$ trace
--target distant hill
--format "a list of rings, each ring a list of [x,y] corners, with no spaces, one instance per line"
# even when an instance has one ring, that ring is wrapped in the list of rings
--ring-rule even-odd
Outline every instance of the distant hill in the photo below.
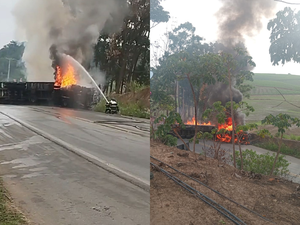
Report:
[[[282,94],[287,95],[300,95],[300,76],[296,75],[286,74],[272,74],[260,73],[256,73],[253,78],[255,80],[252,82],[245,82],[255,87],[251,92],[251,95],[277,95],[279,94],[277,90],[273,87],[276,87]]]

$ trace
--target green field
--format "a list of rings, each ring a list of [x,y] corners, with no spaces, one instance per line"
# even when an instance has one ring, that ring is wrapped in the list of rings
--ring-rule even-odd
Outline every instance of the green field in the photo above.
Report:
[[[277,74],[254,74],[254,82],[247,82],[247,84],[251,84],[254,88],[251,92],[250,99],[243,99],[255,108],[255,112],[251,114],[246,118],[247,122],[254,122],[259,121],[269,114],[273,114],[286,113],[292,116],[300,118],[300,108],[295,106],[300,106],[300,76],[295,75]],[[283,94],[286,100],[295,105],[294,106],[284,101]],[[282,95],[275,89],[276,88],[280,91]]]
[[[252,82],[246,82],[246,84],[249,84],[255,87],[254,88],[251,92],[251,95],[277,95],[280,93],[274,88],[277,88],[282,94],[287,95],[300,95],[300,76],[295,75],[279,74],[258,74],[258,73],[254,75],[254,81]]]

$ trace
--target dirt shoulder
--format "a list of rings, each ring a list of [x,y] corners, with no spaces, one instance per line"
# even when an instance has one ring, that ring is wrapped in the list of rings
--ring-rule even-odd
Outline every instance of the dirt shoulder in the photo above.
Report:
[[[234,168],[228,165],[218,166],[216,161],[212,159],[200,160],[195,161],[194,155],[190,151],[188,157],[183,157],[176,154],[184,152],[174,147],[168,147],[156,142],[151,142],[150,152],[152,156],[189,175],[191,175],[209,186],[224,195],[271,220],[277,224],[283,225],[287,224],[294,225],[299,224],[300,218],[300,190],[296,191],[298,185],[281,179],[276,179],[264,176],[259,179],[250,178],[245,174],[238,173],[235,175]],[[205,203],[194,197],[163,174],[151,167],[154,177],[151,181],[151,224],[159,225],[168,224],[186,224],[190,225],[203,224],[231,224],[231,222]],[[199,191],[211,198],[223,206],[243,220],[247,224],[272,224],[263,220],[259,217],[241,208],[235,204],[227,200],[203,186],[177,173],[163,165],[159,165],[164,169],[170,172]],[[150,160],[157,165],[160,163],[152,159]]]
[[[22,213],[15,207],[9,194],[5,188],[2,180],[0,178],[0,224],[3,225],[25,225],[29,224],[26,220]]]

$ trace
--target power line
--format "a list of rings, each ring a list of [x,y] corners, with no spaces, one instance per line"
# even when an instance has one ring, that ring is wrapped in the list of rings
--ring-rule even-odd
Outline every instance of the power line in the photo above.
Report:
[[[273,0],[275,1],[287,4],[296,5],[300,5],[300,3],[293,3],[280,0]]]

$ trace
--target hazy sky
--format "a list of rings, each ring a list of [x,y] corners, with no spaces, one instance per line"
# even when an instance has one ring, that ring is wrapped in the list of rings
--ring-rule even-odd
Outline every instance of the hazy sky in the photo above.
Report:
[[[214,15],[222,5],[219,0],[209,0],[204,3],[198,0],[184,0],[184,2],[180,0],[165,0],[162,4],[165,10],[170,12],[171,19],[168,23],[164,23],[157,26],[151,30],[151,42],[161,39],[166,31],[166,29],[170,29],[170,28],[185,22],[191,22],[196,29],[196,34],[205,38],[207,42],[212,42],[217,40],[218,27],[216,19]],[[263,27],[261,31],[252,38],[245,36],[246,40],[246,45],[256,64],[255,72],[268,73],[266,72],[275,73],[288,73],[300,75],[300,64],[292,63],[285,64],[284,66],[272,66],[270,61],[269,50],[270,43],[269,38],[270,31],[267,30],[267,24],[270,18],[266,18],[262,20]],[[272,18],[276,18],[276,13],[286,7],[297,8],[295,9],[300,10],[300,6],[289,5],[282,3],[277,3],[277,7]]]
[[[18,0],[0,0],[0,44],[0,48],[7,44],[12,40],[14,39],[15,29],[14,19],[11,13],[12,10]]]
[[[158,26],[151,30],[151,42],[158,40],[162,37],[166,29],[170,28],[185,22],[191,22],[196,28],[196,33],[208,41],[215,41],[217,38],[217,34],[218,28],[216,19],[213,15],[217,12],[221,5],[220,0],[215,0],[205,1],[205,5],[198,0],[185,0],[184,3],[179,0],[167,0],[162,4],[166,11],[170,11],[171,19],[168,24],[165,23]],[[300,75],[300,64],[290,63],[283,66],[272,66],[270,61],[269,50],[270,43],[269,42],[269,32],[266,27],[270,18],[267,18],[262,21],[263,25],[263,29],[253,38],[246,38],[246,45],[257,66],[254,72],[288,73],[296,74]],[[14,6],[18,0],[0,0],[0,48],[1,48],[15,38],[15,28],[14,19],[11,13]],[[277,11],[287,6],[300,10],[300,6],[289,5],[281,3],[277,3],[277,8],[274,12],[274,18]]]

